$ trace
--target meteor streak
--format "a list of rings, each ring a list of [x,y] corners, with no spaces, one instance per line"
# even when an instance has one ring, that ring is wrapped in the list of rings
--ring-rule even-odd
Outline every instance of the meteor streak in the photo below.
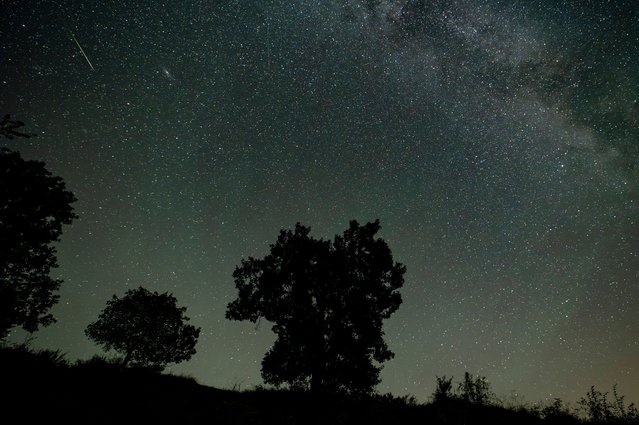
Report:
[[[92,64],[85,52],[72,31],[67,28],[68,33],[69,32],[77,46],[89,65],[94,72],[95,70],[95,69]]]

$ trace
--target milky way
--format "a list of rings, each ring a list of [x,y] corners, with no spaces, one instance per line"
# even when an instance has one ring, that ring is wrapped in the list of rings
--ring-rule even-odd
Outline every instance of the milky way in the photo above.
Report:
[[[248,387],[260,383],[260,359],[275,338],[266,323],[259,327],[224,320],[225,305],[236,296],[231,273],[242,257],[264,255],[280,229],[306,223],[316,237],[330,237],[346,229],[349,220],[381,220],[383,237],[407,270],[402,307],[385,325],[387,342],[397,356],[385,366],[379,391],[428,398],[438,374],[459,377],[466,371],[485,375],[501,397],[514,391],[533,401],[556,396],[575,401],[593,385],[608,391],[615,382],[630,400],[639,401],[639,90],[639,17],[635,2],[455,1],[328,0],[317,1],[30,1],[7,0],[0,39],[0,113],[11,113],[39,137],[4,142],[27,158],[41,160],[75,192],[80,219],[66,229],[58,249],[62,287],[54,325],[35,334],[35,346],[63,349],[72,358],[86,358],[99,351],[82,333],[112,295],[140,285],[153,290],[173,292],[202,331],[196,357],[170,369],[218,387]],[[77,37],[96,71],[91,71],[65,27]],[[12,339],[20,341],[26,336],[17,331]]]

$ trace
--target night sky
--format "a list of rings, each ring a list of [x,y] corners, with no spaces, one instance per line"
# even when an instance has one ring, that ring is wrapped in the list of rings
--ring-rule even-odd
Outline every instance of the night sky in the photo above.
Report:
[[[383,370],[379,391],[414,395],[422,402],[433,392],[436,374],[461,378],[464,371],[486,376],[499,396],[519,394],[532,401],[555,397],[576,401],[593,385],[608,392],[615,382],[630,401],[639,401],[639,8],[635,1],[425,1],[423,17],[417,0],[165,0],[3,0],[0,30],[0,111],[23,121],[36,138],[1,141],[27,158],[42,160],[76,194],[79,219],[65,229],[58,250],[61,302],[52,310],[59,322],[35,334],[34,347],[61,348],[71,359],[87,358],[100,351],[83,333],[111,296],[141,285],[151,290],[172,292],[202,332],[194,359],[169,370],[194,376],[203,384],[244,389],[260,383],[260,360],[275,338],[268,325],[226,321],[225,306],[237,296],[231,274],[244,256],[264,256],[280,229],[309,224],[315,237],[330,238],[346,229],[351,218],[363,223],[379,218],[395,260],[407,265],[402,306],[385,325],[386,339],[396,356]],[[16,331],[12,340],[23,341],[26,334]]]

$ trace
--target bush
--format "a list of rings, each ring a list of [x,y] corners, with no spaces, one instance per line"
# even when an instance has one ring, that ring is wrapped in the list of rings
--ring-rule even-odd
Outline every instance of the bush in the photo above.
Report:
[[[415,406],[418,404],[416,399],[413,395],[395,396],[389,393],[379,394],[370,397],[374,400],[387,404],[397,406]]]
[[[571,414],[568,406],[559,398],[555,398],[547,405],[540,409],[540,416],[547,421],[557,422],[561,420],[563,421],[569,418],[574,419],[575,417]]]
[[[436,377],[436,386],[435,390],[432,395],[433,402],[438,403],[444,402],[451,399],[455,397],[453,393],[452,377],[448,379],[445,375],[441,377]]]
[[[616,383],[613,387],[613,400],[608,400],[608,392],[603,393],[597,390],[592,386],[585,396],[580,399],[579,404],[590,421],[594,422],[609,423],[632,424],[639,424],[639,412],[633,403],[626,406],[624,396],[618,394]]]
[[[59,350],[39,349],[34,349],[25,344],[20,344],[16,345],[5,345],[0,348],[0,364],[10,367],[14,371],[18,369],[34,371],[44,369],[51,370],[68,367],[69,363],[66,359],[64,353]]]
[[[122,368],[122,357],[114,356],[95,355],[90,358],[85,360],[80,359],[75,362],[74,367],[81,369],[118,369]]]
[[[458,384],[458,392],[461,399],[472,404],[485,405],[489,405],[495,400],[495,396],[490,389],[490,385],[484,376],[473,377],[473,375],[465,371],[464,380]]]

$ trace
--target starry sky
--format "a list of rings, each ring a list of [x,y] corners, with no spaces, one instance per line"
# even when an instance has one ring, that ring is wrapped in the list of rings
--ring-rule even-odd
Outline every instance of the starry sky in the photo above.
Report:
[[[574,402],[593,385],[608,392],[615,382],[630,401],[639,401],[639,10],[634,1],[285,0],[3,0],[0,34],[0,111],[23,121],[37,137],[2,142],[28,159],[40,159],[76,193],[78,220],[66,227],[58,250],[61,302],[52,310],[59,322],[35,334],[34,346],[61,349],[71,358],[86,358],[100,351],[83,333],[111,296],[138,286],[173,293],[202,332],[194,359],[169,370],[194,376],[207,386],[248,388],[260,383],[260,360],[275,338],[268,325],[226,321],[225,308],[237,296],[231,275],[243,256],[264,256],[280,230],[300,223],[311,226],[314,237],[330,238],[346,229],[350,220],[382,222],[381,235],[407,269],[402,306],[385,324],[386,340],[397,356],[384,367],[379,391],[414,395],[422,402],[433,392],[436,374],[460,378],[465,371],[486,376],[498,395],[535,401],[557,396]],[[15,332],[12,340],[23,341],[25,333]]]

